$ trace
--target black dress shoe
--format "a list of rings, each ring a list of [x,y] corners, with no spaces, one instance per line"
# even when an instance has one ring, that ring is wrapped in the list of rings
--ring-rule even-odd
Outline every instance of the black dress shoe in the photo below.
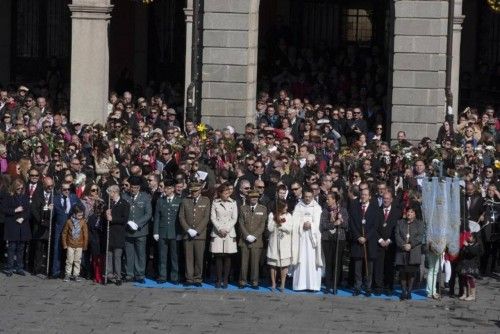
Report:
[[[221,288],[221,283],[220,282],[216,282],[215,284],[215,288],[217,289]]]
[[[392,296],[393,294],[393,290],[391,289],[385,289],[384,292],[385,295],[388,296]]]
[[[359,289],[354,289],[352,294],[353,296],[357,296],[361,294],[359,293],[361,293]]]
[[[117,286],[121,286],[122,284],[122,280],[115,280],[115,285]]]
[[[407,291],[405,290],[404,289],[401,293],[400,298],[400,300],[406,300],[407,298]]]
[[[13,272],[9,270],[5,270],[3,271],[4,273],[7,277],[11,277],[13,274]]]
[[[167,280],[165,279],[158,279],[157,282],[159,284],[163,284],[167,282]]]
[[[183,283],[184,288],[185,287],[189,287],[193,285],[194,284],[190,282],[187,282]]]
[[[244,284],[239,284],[238,287],[240,289],[244,289],[246,285]]]
[[[251,288],[255,290],[258,290],[259,288],[259,286],[257,285],[252,285]]]
[[[227,289],[228,288],[228,284],[227,283],[223,283],[221,287],[223,288],[221,289]]]
[[[411,291],[407,291],[406,295],[406,299],[409,300],[413,299],[412,298],[412,296]]]
[[[178,280],[174,280],[170,282],[172,283],[171,284],[175,285],[179,285],[179,281]]]
[[[365,296],[367,297],[371,297],[372,293],[373,292],[369,289],[365,290]]]
[[[374,294],[375,296],[379,296],[381,295],[383,290],[381,288],[378,288],[374,289]]]
[[[143,278],[139,278],[135,280],[136,283],[143,284],[145,283],[145,279]]]
[[[202,287],[202,283],[198,282],[197,282],[193,284],[195,285],[193,286],[198,287]]]

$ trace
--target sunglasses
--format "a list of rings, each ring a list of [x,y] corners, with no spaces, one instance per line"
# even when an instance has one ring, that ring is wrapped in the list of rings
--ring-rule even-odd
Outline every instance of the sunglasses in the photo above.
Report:
[[[28,176],[33,177],[39,177],[39,174],[31,174]]]
[[[43,126],[43,128],[51,128],[51,126]]]
[[[62,191],[68,191],[71,189],[69,188],[62,188]]]
[[[89,191],[93,192],[97,192],[99,190],[95,188],[93,188]]]
[[[249,190],[251,188],[249,187],[243,187],[244,190]]]

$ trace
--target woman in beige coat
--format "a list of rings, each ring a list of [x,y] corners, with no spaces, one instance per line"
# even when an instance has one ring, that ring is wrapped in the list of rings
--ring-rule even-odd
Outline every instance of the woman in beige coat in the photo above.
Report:
[[[214,200],[211,209],[211,221],[213,225],[211,236],[210,251],[214,254],[216,262],[216,288],[227,288],[228,280],[231,269],[231,254],[237,252],[235,224],[236,224],[238,216],[237,204],[234,200],[230,198],[231,190],[227,184],[222,184],[218,189],[218,198]]]
[[[292,216],[287,211],[287,204],[284,200],[280,199],[277,203],[275,212],[269,214],[268,222],[269,242],[267,252],[267,262],[270,267],[271,285],[273,291],[276,287],[276,275],[278,268],[280,271],[280,286],[279,291],[283,291],[285,287],[285,282],[288,271],[288,267],[291,263],[292,259],[291,236],[293,226],[291,220]]]

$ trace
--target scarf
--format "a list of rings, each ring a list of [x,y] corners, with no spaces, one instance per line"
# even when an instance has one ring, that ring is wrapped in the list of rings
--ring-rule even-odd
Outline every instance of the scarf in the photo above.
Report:
[[[81,230],[81,224],[79,219],[72,217],[71,216],[71,221],[73,225],[71,231],[71,236],[73,240],[79,239],[80,238]]]

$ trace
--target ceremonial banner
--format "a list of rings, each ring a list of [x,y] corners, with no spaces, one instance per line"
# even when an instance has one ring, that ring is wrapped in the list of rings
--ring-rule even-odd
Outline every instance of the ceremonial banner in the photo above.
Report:
[[[434,177],[431,179],[425,178],[422,183],[422,212],[426,227],[426,238],[425,242],[431,246],[439,255],[448,247],[448,251],[453,255],[458,254],[459,246],[460,206],[460,191],[459,180],[449,178],[441,179]]]

